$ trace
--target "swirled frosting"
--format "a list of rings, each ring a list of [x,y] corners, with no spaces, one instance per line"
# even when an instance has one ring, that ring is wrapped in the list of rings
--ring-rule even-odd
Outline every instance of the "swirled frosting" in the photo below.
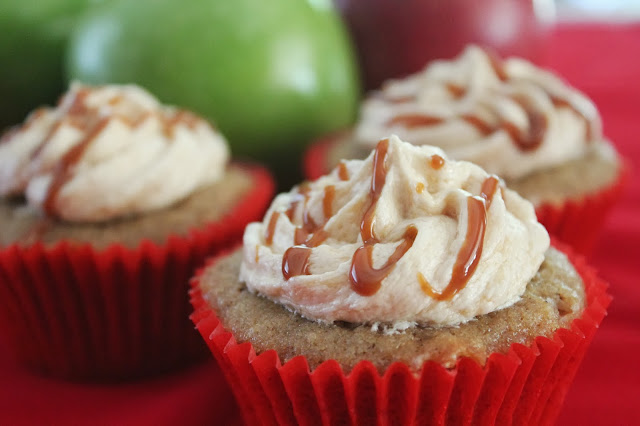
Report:
[[[546,231],[537,221],[532,204],[505,187],[498,179],[472,163],[449,160],[439,148],[411,145],[394,136],[381,141],[367,159],[344,161],[329,174],[277,196],[261,223],[252,223],[246,228],[240,277],[249,290],[277,301],[308,318],[327,322],[344,321],[356,323],[421,324],[453,325],[508,306],[517,301],[542,262],[550,241]]]
[[[55,108],[42,108],[33,112],[22,126],[17,127],[7,133],[0,144],[0,196],[25,194],[28,203],[39,207],[51,216],[73,222],[97,222],[163,208],[183,199],[199,188],[215,182],[223,175],[229,154],[225,139],[205,121],[189,112],[161,105],[155,98],[141,88],[132,85],[92,87],[73,84]]]
[[[383,88],[364,101],[355,133],[356,143],[369,149],[373,147],[381,136],[393,133],[417,145],[427,144],[441,147],[452,158],[474,162],[489,171],[509,180],[581,157],[596,144],[603,141],[600,118],[595,107],[591,101],[550,72],[543,70],[524,60],[513,58],[503,61],[472,45],[456,59],[449,61],[435,61],[421,72],[400,80],[391,80]]]

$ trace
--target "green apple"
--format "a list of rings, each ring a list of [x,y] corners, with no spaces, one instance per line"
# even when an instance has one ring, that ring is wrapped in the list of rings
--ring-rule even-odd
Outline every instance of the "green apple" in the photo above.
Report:
[[[342,23],[329,0],[149,0],[111,2],[96,9],[84,19],[72,37],[67,61],[69,77],[89,83],[137,83],[149,89],[163,101],[194,110],[213,121],[230,142],[233,153],[260,159],[280,168],[277,173],[283,176],[299,170],[299,156],[305,144],[314,136],[351,124],[357,107],[359,90],[354,57]]]
[[[6,126],[23,120],[28,112],[43,103],[52,104],[67,84],[63,78],[63,59],[66,42],[76,16],[83,11],[88,0],[0,0],[0,27],[2,34],[0,38],[0,131]]]

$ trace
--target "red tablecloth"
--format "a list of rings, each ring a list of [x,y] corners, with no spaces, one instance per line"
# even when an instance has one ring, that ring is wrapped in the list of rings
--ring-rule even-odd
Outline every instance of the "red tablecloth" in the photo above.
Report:
[[[568,395],[558,423],[565,425],[619,425],[640,424],[640,368],[636,362],[640,349],[640,284],[635,280],[640,268],[640,145],[637,141],[640,137],[640,24],[626,26],[578,25],[559,27],[551,41],[548,64],[593,98],[601,110],[606,133],[630,163],[634,172],[623,199],[610,218],[599,246],[592,257],[592,262],[610,282],[614,300]],[[172,425],[229,424],[238,421],[234,402],[215,364],[210,362],[173,375],[137,383],[116,385],[86,385],[65,383],[35,376],[15,366],[0,350],[0,424],[25,425],[113,424],[122,425]]]

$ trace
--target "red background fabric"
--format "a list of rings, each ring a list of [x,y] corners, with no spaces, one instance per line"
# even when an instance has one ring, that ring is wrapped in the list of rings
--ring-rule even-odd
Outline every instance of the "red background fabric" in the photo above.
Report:
[[[608,220],[591,262],[611,284],[610,291],[614,299],[571,388],[558,422],[563,425],[617,425],[640,424],[640,368],[637,362],[640,351],[640,284],[637,280],[640,270],[640,145],[640,59],[640,24],[614,25],[575,24],[558,27],[551,39],[546,65],[556,70],[575,86],[587,93],[597,104],[602,114],[605,132],[632,167],[632,174],[622,199]],[[121,425],[170,425],[233,424],[238,422],[237,410],[233,398],[213,361],[167,376],[134,383],[108,385],[67,383],[36,376],[16,366],[0,348],[0,424],[23,425],[45,424],[52,425],[116,424]]]

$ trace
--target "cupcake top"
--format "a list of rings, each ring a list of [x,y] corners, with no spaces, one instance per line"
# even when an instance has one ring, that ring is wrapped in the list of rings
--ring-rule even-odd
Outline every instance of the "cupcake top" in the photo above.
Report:
[[[28,203],[37,206],[50,216],[73,222],[98,222],[147,212],[165,207],[183,199],[199,188],[217,181],[224,173],[229,156],[229,150],[223,137],[204,120],[189,112],[162,105],[146,91],[133,85],[90,87],[72,83],[71,88],[61,99],[56,108],[41,108],[33,112],[24,123],[5,134],[0,143],[0,196],[25,196]]]
[[[504,186],[499,179],[471,163],[451,160],[437,147],[411,145],[393,136],[379,142],[374,151],[364,160],[344,161],[328,175],[294,188],[291,192],[278,195],[261,223],[253,223],[246,227],[240,278],[250,290],[272,299],[308,318],[325,322],[382,323],[400,329],[416,324],[454,325],[516,303],[542,262],[550,241],[546,231],[537,221],[532,205]]]
[[[476,46],[470,46],[455,60],[433,62],[421,72],[400,80],[390,80],[383,88],[364,101],[355,133],[356,143],[368,149],[374,147],[380,136],[395,133],[417,145],[429,144],[443,148],[452,158],[473,162],[506,179],[516,179],[537,170],[548,168],[583,156],[603,142],[600,117],[592,102],[553,74],[521,59],[513,58],[502,61]]]

